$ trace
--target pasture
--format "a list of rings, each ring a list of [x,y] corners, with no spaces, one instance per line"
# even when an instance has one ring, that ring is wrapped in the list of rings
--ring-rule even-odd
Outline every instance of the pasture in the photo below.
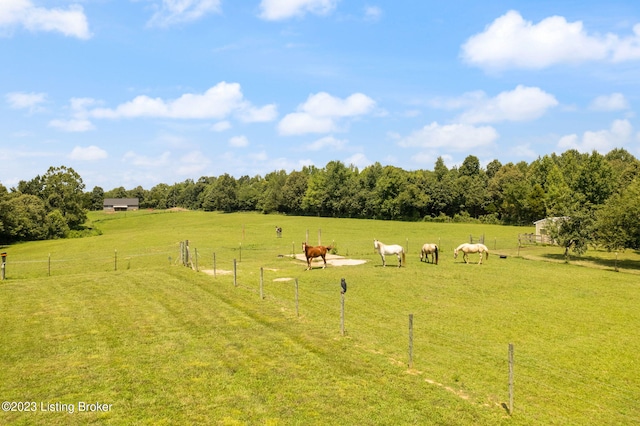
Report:
[[[0,358],[0,395],[3,401],[35,402],[35,411],[0,412],[1,424],[83,424],[95,422],[118,424],[387,424],[555,424],[631,424],[640,422],[640,371],[637,367],[640,288],[637,275],[640,256],[632,252],[613,254],[590,250],[585,257],[564,264],[559,247],[518,247],[518,235],[533,229],[484,225],[398,222],[250,214],[225,214],[198,212],[143,211],[113,214],[91,213],[90,220],[104,234],[80,239],[25,243],[3,248],[8,254],[5,281],[0,282]],[[300,252],[308,230],[309,244],[335,245],[338,255],[367,261],[357,266],[322,266],[322,261],[306,272],[307,263],[290,257]],[[469,264],[453,257],[453,248],[483,234],[491,255],[480,266],[472,253]],[[385,269],[373,246],[374,237],[388,244],[408,245],[405,268],[391,261]],[[514,412],[509,416],[507,344],[515,346]],[[179,245],[188,239],[193,256],[197,248],[198,272],[179,264]],[[420,262],[420,249],[425,242],[440,244],[439,265]],[[340,278],[349,283],[345,298],[345,336],[340,333]],[[408,366],[408,314],[413,314],[413,366]],[[110,405],[108,410],[78,412],[80,407],[97,408],[96,402]],[[264,299],[259,298],[260,267],[264,278]],[[231,273],[236,259],[237,282]],[[296,304],[295,279],[300,293]],[[275,227],[283,228],[279,239]],[[215,254],[216,276],[212,275]]]

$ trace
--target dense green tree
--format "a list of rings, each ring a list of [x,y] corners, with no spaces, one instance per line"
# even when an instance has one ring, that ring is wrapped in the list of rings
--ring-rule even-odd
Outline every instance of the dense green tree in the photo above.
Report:
[[[586,201],[594,205],[603,204],[613,192],[614,187],[612,166],[595,150],[589,157],[584,160],[578,172],[578,174],[574,182],[574,191],[582,193]]]
[[[89,199],[89,209],[94,211],[98,211],[103,209],[104,205],[105,194],[104,189],[98,186],[95,186],[90,194]]]
[[[64,166],[50,167],[47,172],[43,177],[43,186],[42,193],[47,212],[58,209],[65,219],[69,228],[73,229],[78,227],[86,221],[87,216],[84,207],[84,190],[85,186],[79,174],[75,172],[72,168]]]
[[[41,198],[30,194],[13,193],[2,202],[0,208],[5,214],[4,219],[5,237],[14,241],[39,240],[46,239],[49,233],[49,229],[45,205]]]
[[[640,249],[640,179],[636,179],[627,187],[620,192],[613,195],[601,206],[596,215],[596,225],[598,241],[600,243],[609,250],[616,250],[628,248],[637,250]]]
[[[566,215],[550,221],[547,227],[550,236],[558,245],[564,249],[565,258],[568,259],[570,250],[579,255],[585,253],[589,244],[594,243],[594,236],[596,235],[594,211],[590,208],[588,204],[580,203],[575,203]]]
[[[233,212],[237,207],[236,181],[234,177],[226,173],[219,177],[206,188],[204,197],[203,208],[207,211],[216,211]]]
[[[462,164],[458,170],[460,176],[467,176],[472,177],[476,176],[480,174],[480,163],[479,158],[473,155],[468,155],[464,160]]]
[[[251,178],[248,176],[243,176],[237,180],[237,203],[239,211],[253,211],[257,209],[260,202],[265,184],[264,179],[258,175]]]
[[[309,176],[308,173],[301,171],[292,171],[287,177],[282,189],[282,204],[284,213],[293,214],[300,214],[303,212],[302,205],[302,201],[307,190]]]

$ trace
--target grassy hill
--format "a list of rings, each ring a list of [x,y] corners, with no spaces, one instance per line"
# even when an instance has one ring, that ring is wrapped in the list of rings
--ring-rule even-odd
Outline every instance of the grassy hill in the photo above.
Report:
[[[120,424],[523,424],[628,424],[640,422],[640,411],[635,403],[640,390],[640,374],[637,367],[640,286],[634,273],[639,257],[634,253],[618,254],[624,272],[615,274],[609,263],[612,255],[593,251],[588,260],[600,268],[518,258],[518,235],[533,229],[482,225],[418,223],[194,212],[143,212],[91,215],[92,223],[103,235],[79,239],[26,243],[8,247],[7,280],[0,283],[0,358],[0,394],[3,400],[30,403],[12,407],[22,412],[0,412],[1,424],[84,424],[92,422]],[[363,265],[305,269],[305,264],[289,256],[299,252],[308,233],[310,243],[335,243],[339,255],[367,261]],[[470,237],[483,236],[492,253],[483,266],[453,260],[453,248]],[[406,268],[381,267],[380,257],[373,252],[373,239],[409,246]],[[515,345],[515,404],[511,417],[503,406],[508,403],[508,343]],[[426,241],[441,245],[439,266],[419,262],[419,247]],[[180,241],[188,240],[200,272],[178,265]],[[520,247],[521,255],[553,260],[560,250],[552,247]],[[340,279],[344,277],[349,284],[345,299],[345,336],[340,331]],[[413,366],[408,368],[408,314],[414,315]],[[276,238],[275,225],[283,228],[282,238]],[[109,410],[77,412],[86,407]],[[235,258],[238,279],[231,274]],[[261,267],[264,298],[260,298]],[[294,294],[298,280],[298,304]]]

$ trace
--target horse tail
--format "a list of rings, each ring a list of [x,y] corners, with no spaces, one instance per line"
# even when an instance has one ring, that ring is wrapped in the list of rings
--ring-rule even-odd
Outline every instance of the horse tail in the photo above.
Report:
[[[434,251],[435,257],[435,263],[437,266],[438,262],[438,247],[436,244],[435,249],[435,253]]]
[[[406,262],[405,253],[403,249],[402,254],[402,265],[406,266]]]
[[[486,254],[485,259],[488,259],[489,254],[489,250],[486,250],[485,253]]]

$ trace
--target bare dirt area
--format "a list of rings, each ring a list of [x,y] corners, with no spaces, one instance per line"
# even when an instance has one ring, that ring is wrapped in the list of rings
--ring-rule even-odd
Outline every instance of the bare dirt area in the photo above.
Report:
[[[335,266],[351,266],[363,264],[367,262],[366,260],[353,259],[349,259],[342,256],[337,255],[327,254],[326,256],[327,264]],[[295,258],[301,261],[306,263],[306,258],[304,254],[296,254]],[[321,258],[315,258],[312,262],[312,266],[318,264],[322,264],[323,262]]]

